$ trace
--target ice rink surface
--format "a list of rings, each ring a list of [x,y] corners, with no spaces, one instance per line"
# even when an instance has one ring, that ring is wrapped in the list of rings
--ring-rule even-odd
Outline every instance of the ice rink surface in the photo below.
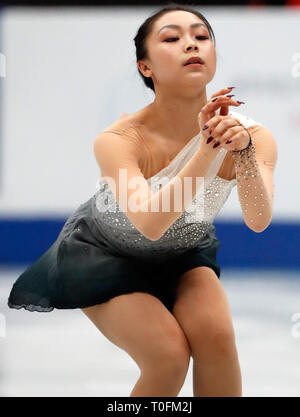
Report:
[[[0,269],[0,396],[18,396],[27,397],[32,396],[113,397],[117,396],[128,397],[140,374],[137,366],[128,354],[106,339],[80,309],[68,310],[55,310],[47,313],[30,312],[23,309],[19,310],[8,308],[7,303],[8,294],[14,282],[24,269]],[[244,397],[252,396],[259,397],[300,396],[300,271],[229,270],[222,268],[221,280],[230,302],[242,375]],[[189,370],[184,384],[178,397],[193,397],[192,377],[193,359],[191,358]]]

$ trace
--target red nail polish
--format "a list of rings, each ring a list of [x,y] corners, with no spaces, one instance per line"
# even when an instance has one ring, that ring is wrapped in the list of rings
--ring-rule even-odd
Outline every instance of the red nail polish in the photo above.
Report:
[[[215,102],[218,98],[219,97],[212,99],[212,102]]]
[[[207,140],[207,142],[205,143],[209,144],[213,139],[213,138],[211,135]]]
[[[220,145],[220,142],[217,141],[213,146],[213,148],[215,148]]]
[[[241,101],[237,101],[237,103],[241,104],[245,104],[245,103]]]
[[[232,142],[232,140],[228,140],[224,143],[228,144]]]

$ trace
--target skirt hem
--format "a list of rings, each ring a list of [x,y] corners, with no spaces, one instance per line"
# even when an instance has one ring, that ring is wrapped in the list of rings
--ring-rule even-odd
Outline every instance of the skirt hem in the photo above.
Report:
[[[20,310],[22,308],[23,308],[28,311],[32,312],[36,311],[37,312],[49,312],[53,311],[54,307],[47,307],[39,305],[29,304],[24,304],[16,305],[18,304],[13,304],[10,302],[7,303],[7,304],[9,308]]]
[[[7,303],[8,307],[10,308],[19,310],[23,308],[28,311],[33,312],[51,312],[55,309],[61,310],[74,309],[79,309],[86,308],[102,304],[109,301],[117,296],[134,293],[136,292],[141,293],[149,294],[155,297],[163,303],[167,309],[171,312],[172,307],[166,299],[162,300],[160,295],[154,291],[150,291],[146,289],[139,289],[131,288],[133,289],[123,290],[119,292],[121,293],[116,293],[112,295],[105,297],[99,302],[93,302],[87,305],[74,305],[62,306],[64,305],[48,306],[48,307],[35,304],[25,304],[27,303],[19,304],[14,304],[10,302]]]

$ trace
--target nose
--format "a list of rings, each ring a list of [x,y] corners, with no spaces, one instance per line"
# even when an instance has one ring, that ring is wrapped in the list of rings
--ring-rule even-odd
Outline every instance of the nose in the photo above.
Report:
[[[186,47],[185,45],[185,50],[188,51],[190,51],[192,49],[198,50],[198,46],[197,45],[194,41],[190,40],[189,42],[188,40]]]

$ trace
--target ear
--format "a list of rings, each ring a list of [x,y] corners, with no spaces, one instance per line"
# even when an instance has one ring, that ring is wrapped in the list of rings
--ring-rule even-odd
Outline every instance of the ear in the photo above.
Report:
[[[141,73],[146,77],[150,77],[152,75],[152,71],[151,70],[148,66],[144,61],[138,61],[138,68]]]

